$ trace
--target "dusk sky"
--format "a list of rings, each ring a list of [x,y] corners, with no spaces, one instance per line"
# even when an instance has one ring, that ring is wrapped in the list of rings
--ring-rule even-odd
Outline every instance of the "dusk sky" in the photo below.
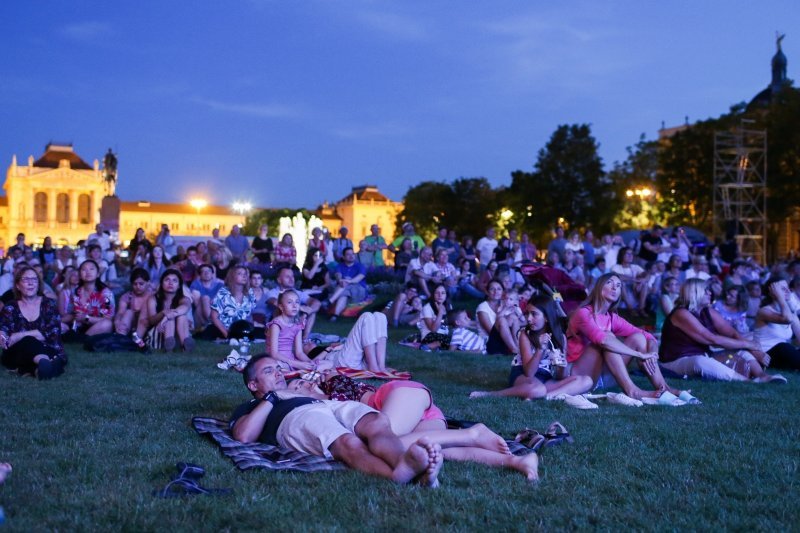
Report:
[[[393,200],[401,200],[408,188],[424,180],[451,181],[460,177],[487,177],[494,186],[509,184],[511,171],[532,169],[537,153],[559,124],[590,123],[607,169],[644,135],[653,140],[663,120],[668,127],[723,114],[733,104],[748,100],[769,84],[776,29],[788,34],[783,42],[790,78],[800,80],[800,9],[796,0],[749,2],[725,1],[425,2],[232,0],[97,2],[24,1],[3,1],[0,40],[2,51],[0,158],[5,172],[14,153],[22,165],[30,154],[38,158],[49,141],[72,142],[77,153],[90,163],[111,147],[119,156],[118,195],[124,200],[183,202],[200,195],[216,205],[247,200],[260,207],[309,207],[343,198],[355,185],[375,184]]]

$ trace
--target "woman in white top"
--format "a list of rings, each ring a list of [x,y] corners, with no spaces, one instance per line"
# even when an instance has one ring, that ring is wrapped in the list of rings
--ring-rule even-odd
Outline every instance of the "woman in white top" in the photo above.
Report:
[[[633,251],[628,247],[624,247],[619,250],[616,264],[611,268],[611,272],[617,275],[622,283],[622,299],[626,305],[634,314],[639,313],[636,302],[642,291],[646,290],[644,286],[644,280],[640,277],[644,272],[643,268],[633,263]]]
[[[486,290],[487,299],[477,307],[476,314],[479,334],[484,338],[488,338],[496,320],[497,312],[501,304],[504,289],[502,285],[499,281],[493,279],[488,282]]]
[[[437,348],[447,350],[450,342],[450,333],[446,318],[447,314],[451,307],[448,297],[448,292],[444,285],[439,284],[434,287],[430,301],[424,305],[419,323],[421,343],[420,349],[424,351],[430,351]]]
[[[764,305],[759,310],[756,318],[755,337],[763,349],[771,358],[773,366],[781,368],[800,369],[800,348],[792,344],[793,339],[796,343],[800,338],[800,319],[797,314],[793,313],[788,303],[790,292],[787,282],[780,278],[771,278],[765,285]]]

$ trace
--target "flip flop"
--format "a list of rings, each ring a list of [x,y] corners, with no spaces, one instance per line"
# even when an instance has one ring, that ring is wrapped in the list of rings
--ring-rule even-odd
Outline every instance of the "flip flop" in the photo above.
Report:
[[[534,452],[536,452],[546,443],[546,437],[535,430],[525,428],[515,436],[514,441],[519,443]]]
[[[227,495],[232,493],[232,489],[209,489],[201,486],[191,479],[185,478],[179,478],[169,482],[163,489],[153,492],[153,495],[162,498],[168,498],[185,496],[190,495],[204,494],[209,495]]]
[[[556,421],[549,426],[544,435],[545,439],[544,446],[547,447],[556,446],[564,443],[565,442],[570,444],[574,443],[574,439],[563,425],[560,422]]]
[[[179,475],[176,479],[186,478],[191,479],[198,479],[205,475],[205,470],[200,466],[192,463],[184,462],[178,462],[176,465],[177,470],[179,471]]]
[[[703,403],[691,394],[690,391],[683,390],[678,397],[678,398],[683,401],[690,405],[699,405]]]
[[[642,398],[641,401],[646,405],[655,405],[675,407],[687,405],[686,401],[680,399],[669,391],[665,391],[657,398]]]

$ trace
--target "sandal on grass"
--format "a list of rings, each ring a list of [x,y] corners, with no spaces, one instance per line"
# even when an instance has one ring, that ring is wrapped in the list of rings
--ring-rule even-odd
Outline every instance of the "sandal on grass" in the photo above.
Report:
[[[181,496],[202,494],[211,495],[228,495],[232,493],[232,489],[210,489],[202,487],[194,480],[186,478],[180,478],[170,481],[163,489],[153,492],[153,495],[162,498],[182,497]]]
[[[519,443],[534,452],[537,452],[544,444],[545,446],[546,437],[537,431],[526,427],[515,436],[514,441]]]
[[[559,445],[565,442],[570,444],[574,443],[574,439],[563,425],[560,422],[556,421],[549,426],[544,435],[544,446],[549,447]]]
[[[669,391],[665,391],[657,398],[652,398],[646,397],[641,399],[642,402],[647,405],[654,405],[675,407],[687,405],[686,401],[680,399]]]

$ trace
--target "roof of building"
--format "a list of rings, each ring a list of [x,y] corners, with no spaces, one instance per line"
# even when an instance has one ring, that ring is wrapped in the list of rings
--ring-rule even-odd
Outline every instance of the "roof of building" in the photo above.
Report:
[[[354,187],[353,186],[351,193],[338,202],[336,204],[351,201],[355,196],[355,200],[364,201],[393,202],[391,200],[379,191],[377,185],[363,185]]]
[[[121,210],[131,212],[156,212],[186,214],[215,215],[236,216],[237,214],[228,206],[222,206],[208,205],[198,210],[190,205],[186,204],[179,204],[152,202],[145,201],[129,202],[123,201],[121,204]]]
[[[73,150],[72,145],[68,144],[61,144],[49,143],[45,148],[45,152],[34,164],[35,167],[53,168],[58,168],[61,160],[66,159],[70,163],[70,168],[78,170],[92,170],[93,168],[80,158]]]

